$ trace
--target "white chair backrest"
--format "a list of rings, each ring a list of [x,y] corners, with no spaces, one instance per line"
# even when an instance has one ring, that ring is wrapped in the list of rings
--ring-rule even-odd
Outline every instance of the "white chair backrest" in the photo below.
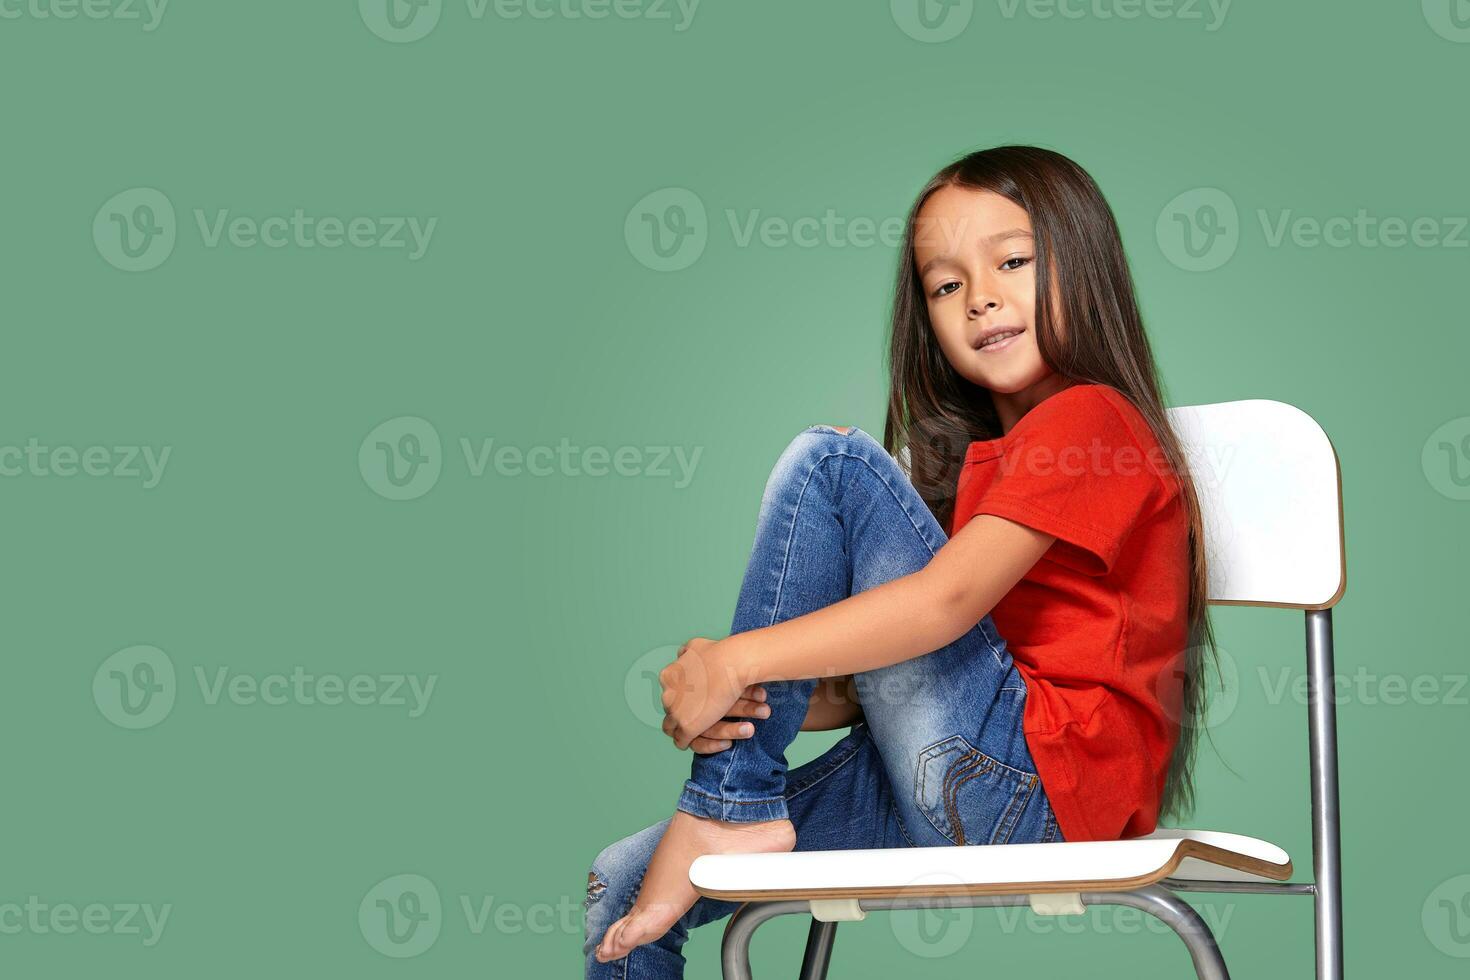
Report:
[[[1292,405],[1272,400],[1252,399],[1167,409],[1169,418],[1186,456],[1201,505],[1209,573],[1208,596],[1210,603],[1312,609],[1332,608],[1345,590],[1345,562],[1339,463],[1329,438],[1313,418]],[[902,446],[896,458],[905,473],[909,473],[910,448]]]
[[[1319,609],[1334,606],[1346,588],[1339,461],[1329,439],[1313,418],[1294,406],[1274,400],[1253,399],[1168,409],[1170,421],[1186,455],[1202,509],[1209,574],[1208,592],[1211,603]]]

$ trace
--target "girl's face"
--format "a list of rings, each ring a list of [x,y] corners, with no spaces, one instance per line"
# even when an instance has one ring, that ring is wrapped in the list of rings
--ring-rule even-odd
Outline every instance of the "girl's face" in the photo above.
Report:
[[[1035,284],[1032,227],[1026,210],[996,192],[951,185],[932,193],[921,208],[915,227],[915,260],[934,334],[947,360],[962,377],[990,391],[1006,427],[1052,390],[1061,379],[1042,360],[1034,326]]]

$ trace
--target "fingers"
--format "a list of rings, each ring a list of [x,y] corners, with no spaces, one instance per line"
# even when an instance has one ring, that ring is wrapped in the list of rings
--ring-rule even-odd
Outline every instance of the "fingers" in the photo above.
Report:
[[[689,747],[698,753],[708,754],[728,749],[731,740],[751,737],[754,732],[752,725],[737,720],[744,718],[768,718],[772,709],[765,702],[743,697],[731,707],[724,719],[712,725],[693,740]],[[661,725],[664,734],[677,741],[675,721],[671,715],[666,714]]]
[[[691,749],[698,754],[710,754],[728,749],[735,740],[753,737],[754,727],[751,723],[735,721],[722,721],[714,724],[691,743]]]
[[[691,750],[697,754],[713,754],[727,749],[732,745],[730,741],[711,739],[700,735],[694,739],[690,746]]]
[[[727,721],[722,720],[710,726],[705,732],[701,733],[701,737],[717,740],[726,740],[752,737],[754,730],[751,722]]]
[[[771,710],[769,705],[763,702],[740,698],[727,713],[727,717],[746,718],[764,718],[769,717]]]
[[[689,748],[697,754],[710,754],[726,750],[731,746],[733,740],[753,737],[754,731],[753,727],[749,722],[729,721],[722,721],[716,723],[691,741]],[[673,723],[667,719],[664,726],[665,734],[673,738]]]
[[[673,714],[666,713],[661,725],[662,732],[674,741],[675,746],[681,751],[690,747],[694,736],[687,736],[685,731],[678,723]]]

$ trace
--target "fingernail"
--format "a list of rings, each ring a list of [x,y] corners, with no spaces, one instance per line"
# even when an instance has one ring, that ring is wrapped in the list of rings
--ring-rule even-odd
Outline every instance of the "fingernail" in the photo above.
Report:
[[[762,707],[757,709],[757,716],[763,718],[769,717],[770,713],[770,707]]]
[[[753,725],[747,724],[743,724],[739,727],[742,734],[748,735],[753,733]]]

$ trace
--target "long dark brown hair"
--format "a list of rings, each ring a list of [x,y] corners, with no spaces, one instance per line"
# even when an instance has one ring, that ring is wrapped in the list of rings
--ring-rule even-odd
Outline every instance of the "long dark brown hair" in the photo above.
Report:
[[[914,240],[919,212],[932,193],[950,185],[989,191],[1006,197],[1029,213],[1034,241],[1035,331],[1042,360],[1054,371],[1073,382],[1105,384],[1125,395],[1146,419],[1180,483],[1189,524],[1188,643],[1176,662],[1175,675],[1183,674],[1182,700],[1178,705],[1180,729],[1162,795],[1159,818],[1186,818],[1194,808],[1193,766],[1207,689],[1201,672],[1206,651],[1219,664],[1207,603],[1205,547],[1199,503],[1186,460],[1165,411],[1152,350],[1147,339],[1115,217],[1095,182],[1077,163],[1057,152],[1033,146],[1001,146],[968,154],[940,170],[920,192],[909,213],[897,274],[889,355],[890,395],[884,438],[885,448],[897,456],[906,450],[911,479],[937,520],[949,527],[958,475],[968,443],[1003,435],[989,391],[968,381],[948,363],[931,329],[924,291],[916,269]]]

